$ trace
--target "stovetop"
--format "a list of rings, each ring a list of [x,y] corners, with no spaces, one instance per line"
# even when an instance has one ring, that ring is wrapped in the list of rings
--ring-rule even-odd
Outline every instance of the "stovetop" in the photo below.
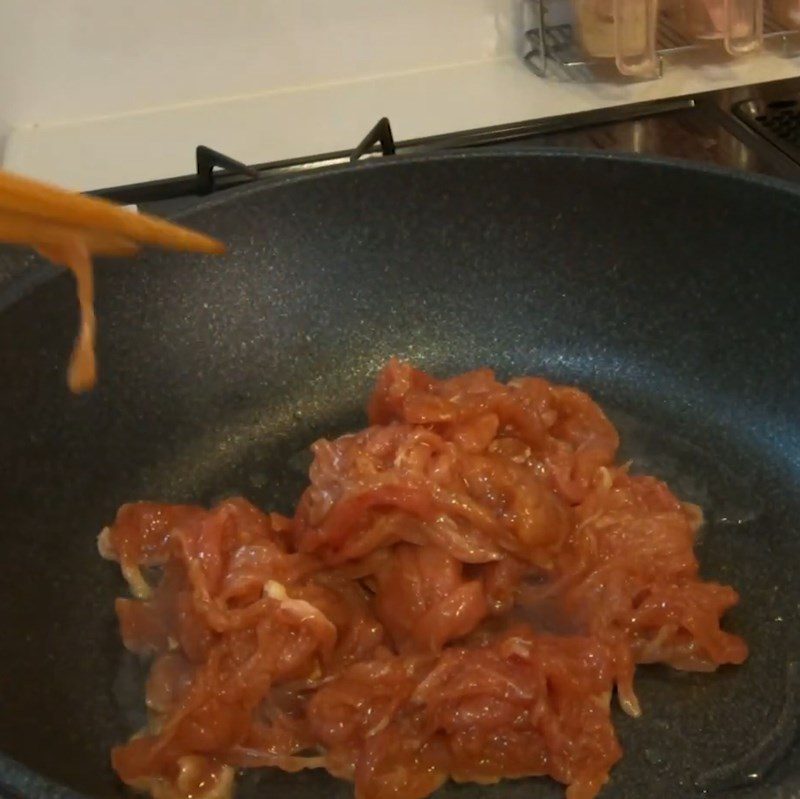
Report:
[[[199,203],[205,196],[256,180],[274,180],[301,171],[330,168],[360,158],[389,157],[399,154],[454,151],[478,148],[538,149],[560,147],[672,157],[800,182],[800,79],[794,79],[686,97],[625,106],[419,140],[394,142],[390,120],[381,119],[353,151],[326,153],[313,158],[247,166],[201,145],[197,147],[197,174],[94,192],[119,202],[138,205],[139,209],[168,217]],[[0,252],[0,306],[13,280],[26,268]]]
[[[768,138],[755,120],[740,112],[743,105],[763,106],[800,101],[800,78],[698,95],[612,108],[418,140],[394,142],[389,120],[380,120],[354,151],[327,153],[315,158],[247,166],[205,147],[197,147],[198,174],[181,178],[106,190],[97,193],[121,202],[136,203],[144,210],[167,215],[193,204],[210,191],[221,191],[255,179],[270,180],[300,171],[329,168],[357,158],[480,148],[536,149],[558,147],[611,151],[678,158],[800,181],[800,150],[794,155]]]

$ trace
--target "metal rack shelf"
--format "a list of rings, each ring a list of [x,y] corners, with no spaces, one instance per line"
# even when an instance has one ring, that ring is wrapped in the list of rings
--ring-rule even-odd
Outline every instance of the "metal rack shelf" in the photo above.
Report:
[[[523,55],[524,60],[534,73],[541,77],[551,76],[557,79],[584,82],[604,80],[631,81],[618,73],[612,59],[592,59],[582,51],[571,23],[548,24],[548,0],[525,0],[526,8],[524,37],[528,48]],[[718,42],[705,42],[688,39],[663,13],[658,20],[657,47],[660,65],[658,78],[666,65],[700,58],[715,59],[726,57]],[[788,30],[781,26],[766,9],[764,15],[764,49],[784,57],[800,56],[800,31]]]

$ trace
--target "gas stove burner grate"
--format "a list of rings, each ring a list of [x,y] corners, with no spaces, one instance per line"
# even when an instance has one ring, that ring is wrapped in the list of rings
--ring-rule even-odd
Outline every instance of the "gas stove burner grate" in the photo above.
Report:
[[[115,187],[90,193],[118,202],[138,204],[160,200],[176,200],[207,195],[217,191],[235,187],[251,181],[308,168],[331,166],[355,162],[360,159],[396,155],[397,147],[388,117],[382,117],[369,131],[363,139],[354,149],[305,158],[296,158],[278,162],[250,165],[204,145],[197,146],[195,153],[196,169],[195,174],[131,185]]]

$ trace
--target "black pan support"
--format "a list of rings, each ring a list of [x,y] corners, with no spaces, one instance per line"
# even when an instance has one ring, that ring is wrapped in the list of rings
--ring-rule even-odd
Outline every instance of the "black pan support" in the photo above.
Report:
[[[96,271],[101,383],[89,396],[69,396],[64,372],[78,316],[71,278],[47,273],[0,301],[0,548],[5,566],[0,593],[0,791],[16,799],[109,799],[125,795],[109,768],[108,750],[143,723],[141,665],[122,651],[114,622],[113,597],[125,591],[116,570],[97,556],[95,536],[131,498],[207,502],[236,491],[269,508],[288,512],[305,483],[299,457],[316,438],[361,426],[363,402],[378,368],[394,353],[442,375],[490,364],[503,376],[532,373],[583,386],[598,398],[621,430],[624,456],[638,469],[664,477],[681,497],[704,506],[707,522],[697,548],[705,576],[735,585],[743,598],[726,622],[749,641],[752,656],[744,666],[705,676],[644,667],[636,679],[644,717],[615,719],[625,753],[602,794],[603,799],[719,796],[776,799],[800,790],[800,749],[797,745],[800,575],[800,273],[797,266],[800,191],[787,185],[673,163],[551,151],[381,159],[276,184],[256,183],[211,198],[182,219],[230,244],[224,260],[149,253],[130,266],[103,265]],[[243,778],[239,796],[350,797],[352,788],[316,772],[294,775],[266,770]],[[546,780],[442,788],[440,799],[561,797],[564,789]],[[388,149],[386,129],[374,136]]]

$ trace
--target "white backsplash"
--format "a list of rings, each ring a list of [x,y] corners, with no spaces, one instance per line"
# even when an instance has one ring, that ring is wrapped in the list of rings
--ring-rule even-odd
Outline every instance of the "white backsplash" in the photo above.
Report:
[[[0,0],[0,163],[7,168],[83,190],[117,186],[188,174],[194,170],[194,147],[202,143],[249,163],[262,163],[352,148],[380,116],[389,116],[399,141],[719,89],[731,86],[800,76],[800,59],[789,60],[768,54],[698,68],[670,67],[661,80],[622,84],[580,84],[538,79],[519,59],[523,0]]]
[[[54,123],[140,111],[145,109],[349,80],[486,59],[512,47],[510,18],[517,0],[110,0],[1,0],[0,5],[0,135],[15,126]]]

